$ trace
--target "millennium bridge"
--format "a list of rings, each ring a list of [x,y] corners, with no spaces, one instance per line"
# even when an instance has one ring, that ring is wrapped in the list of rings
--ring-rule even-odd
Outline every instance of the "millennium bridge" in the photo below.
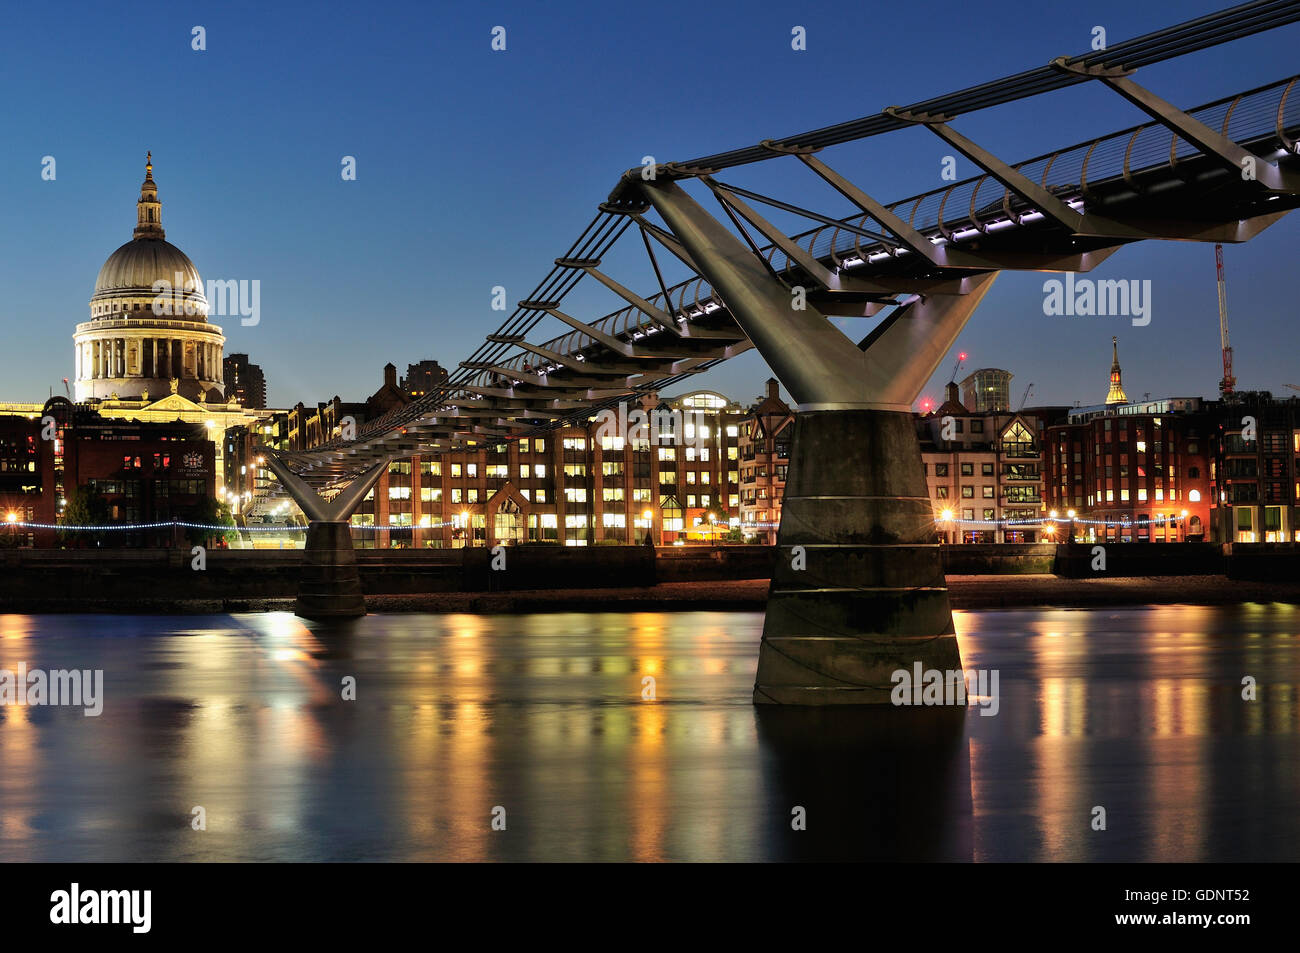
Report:
[[[1145,241],[1246,242],[1300,204],[1300,96],[1295,75],[1190,108],[1177,106],[1134,79],[1142,68],[1300,22],[1300,0],[1257,0],[1095,51],[1050,59],[1036,69],[858,119],[699,158],[635,168],[622,174],[595,216],[532,292],[440,388],[348,434],[302,452],[266,452],[267,464],[309,520],[297,614],[314,619],[349,617],[366,612],[347,520],[391,461],[537,433],[696,375],[754,346],[798,405],[778,540],[779,558],[767,606],[754,702],[799,705],[888,703],[893,670],[962,668],[911,412],[913,403],[1001,271],[1088,272],[1126,244]],[[963,134],[953,123],[963,115],[1084,84],[1099,84],[1131,103],[1138,125],[1019,161],[1007,161]],[[833,147],[921,126],[976,165],[980,175],[888,203],[872,193],[868,170],[836,161]],[[843,219],[729,183],[730,170],[774,161],[816,177],[855,213]],[[583,318],[564,311],[566,298],[582,280],[597,282],[623,302],[612,314]],[[619,241],[636,249],[639,277],[621,282],[604,263]],[[763,217],[762,206],[812,222],[810,229],[790,236]],[[829,319],[874,319],[874,325],[855,342]],[[650,276],[644,295],[628,286]]]

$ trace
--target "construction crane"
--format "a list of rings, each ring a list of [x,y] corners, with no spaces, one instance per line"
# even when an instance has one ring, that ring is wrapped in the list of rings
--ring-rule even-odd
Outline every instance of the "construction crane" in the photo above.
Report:
[[[1020,412],[1024,407],[1028,397],[1032,391],[1034,386],[1032,381],[1026,388],[1024,392],[1017,408],[1017,412]]]
[[[967,359],[967,353],[963,351],[958,354],[958,358],[954,365],[953,371],[950,376],[951,381],[955,382],[957,373],[962,365]]]
[[[1223,377],[1219,383],[1220,398],[1227,399],[1234,393],[1235,381],[1232,368],[1233,356],[1229,340],[1228,322],[1222,246],[1216,243],[1215,250],[1219,315],[1223,371]]]

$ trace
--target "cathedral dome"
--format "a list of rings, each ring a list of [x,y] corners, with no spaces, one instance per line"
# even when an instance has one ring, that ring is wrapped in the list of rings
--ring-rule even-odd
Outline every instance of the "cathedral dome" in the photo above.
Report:
[[[190,258],[166,240],[150,154],[137,203],[137,222],[132,240],[115,249],[99,270],[90,304],[89,320],[79,323],[74,334],[77,401],[94,399],[145,400],[173,393],[192,401],[222,396],[224,336],[220,327],[207,321],[209,307],[201,277]]]
[[[182,289],[192,291],[202,291],[202,281],[195,265],[180,249],[163,239],[137,238],[122,245],[111,254],[99,271],[94,290],[95,298],[105,293],[126,291],[151,292],[156,281],[165,281],[176,287],[179,274]]]
[[[157,304],[162,312],[201,321],[206,318],[208,307],[201,278],[193,262],[178,248],[165,240],[165,232],[161,224],[161,205],[153,178],[150,153],[137,205],[137,223],[133,239],[115,250],[100,269],[90,303],[92,319],[150,308]]]

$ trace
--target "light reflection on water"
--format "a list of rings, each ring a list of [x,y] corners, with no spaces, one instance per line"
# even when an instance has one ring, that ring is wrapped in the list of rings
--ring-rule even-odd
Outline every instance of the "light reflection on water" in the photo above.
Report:
[[[517,860],[743,860],[831,858],[1121,860],[1295,859],[1300,856],[1299,610],[1288,605],[957,613],[965,666],[999,671],[999,714],[949,709],[802,711],[753,707],[750,697],[762,617],[755,613],[688,613],[372,616],[341,628],[315,627],[284,613],[201,617],[0,616],[0,668],[103,668],[107,690],[103,716],[85,719],[79,709],[0,706],[0,860]],[[1258,700],[1242,701],[1241,679],[1258,679]],[[1089,828],[1095,805],[1107,808],[1107,831]],[[807,831],[790,830],[795,805],[807,809]],[[207,831],[189,826],[194,806],[206,809]],[[490,828],[495,806],[506,809],[507,831]],[[655,678],[656,700],[642,700],[643,677]],[[340,697],[347,676],[356,679],[356,701]]]

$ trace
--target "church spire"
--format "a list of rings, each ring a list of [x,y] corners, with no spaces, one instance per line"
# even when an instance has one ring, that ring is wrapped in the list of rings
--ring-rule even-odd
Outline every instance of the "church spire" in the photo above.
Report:
[[[137,204],[137,225],[134,231],[134,238],[165,239],[165,233],[161,225],[161,206],[158,196],[156,183],[153,181],[151,151],[146,156],[146,176],[141,188],[140,197]]]
[[[1105,402],[1108,405],[1128,402],[1122,385],[1120,364],[1118,359],[1117,342],[1117,336],[1112,336],[1113,350],[1113,360],[1111,368],[1109,390]]]

